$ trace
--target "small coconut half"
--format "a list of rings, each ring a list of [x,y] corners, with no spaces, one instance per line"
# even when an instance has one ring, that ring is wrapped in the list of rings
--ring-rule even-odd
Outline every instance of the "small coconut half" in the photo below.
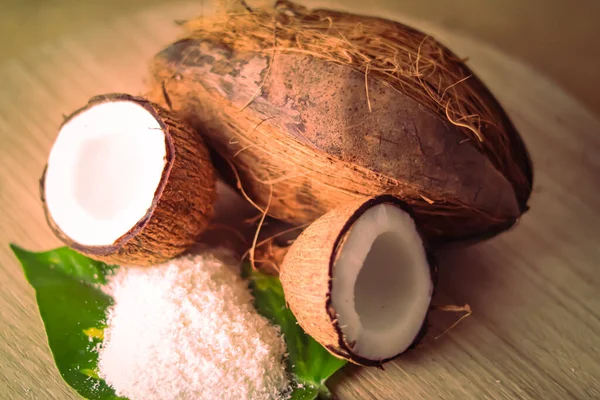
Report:
[[[386,195],[345,205],[329,212],[309,226],[291,246],[282,263],[280,277],[289,306],[303,328],[332,353],[357,364],[376,366],[395,358],[416,344],[424,332],[425,323],[432,297],[434,272],[432,261],[410,213],[396,197]]]
[[[46,216],[52,230],[63,242],[82,253],[103,261],[124,264],[150,265],[174,257],[189,248],[206,226],[212,213],[215,196],[215,173],[206,148],[199,135],[177,119],[176,115],[142,98],[116,93],[93,97],[85,106],[66,118],[53,145],[41,183],[41,190]]]

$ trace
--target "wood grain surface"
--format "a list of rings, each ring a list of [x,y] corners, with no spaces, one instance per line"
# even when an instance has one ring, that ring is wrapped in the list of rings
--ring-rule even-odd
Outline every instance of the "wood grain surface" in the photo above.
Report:
[[[333,392],[341,399],[600,399],[600,225],[600,122],[595,116],[540,73],[477,40],[464,37],[416,19],[412,24],[440,38],[461,56],[469,57],[469,64],[499,98],[522,133],[535,165],[535,185],[529,211],[514,229],[490,241],[472,247],[440,250],[439,294],[435,300],[441,304],[470,304],[474,314],[439,339],[434,338],[460,315],[435,311],[431,336],[419,350],[385,366],[385,370],[348,367],[332,379]],[[159,48],[175,39],[179,29],[172,21],[201,13],[205,5],[195,2],[162,5],[157,1],[137,1],[142,7],[131,6],[113,14],[97,9],[98,18],[89,17],[86,24],[70,20],[68,7],[56,13],[57,33],[41,37],[16,50],[8,44],[12,39],[4,34],[0,47],[6,46],[8,55],[0,58],[0,399],[77,399],[76,395],[63,383],[52,362],[32,291],[8,247],[9,241],[36,251],[60,245],[46,226],[38,194],[38,181],[62,117],[85,103],[91,95],[113,91],[143,94],[146,63]],[[46,3],[38,2],[37,12],[42,13]]]

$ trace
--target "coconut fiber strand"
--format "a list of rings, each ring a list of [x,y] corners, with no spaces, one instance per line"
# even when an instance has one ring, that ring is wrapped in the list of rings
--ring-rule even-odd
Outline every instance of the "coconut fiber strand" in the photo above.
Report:
[[[99,375],[121,395],[131,400],[240,399],[272,400],[285,397],[288,381],[284,361],[285,345],[279,331],[254,309],[247,285],[239,276],[234,264],[224,261],[229,257],[204,254],[179,258],[157,267],[121,268],[108,284],[107,289],[115,302],[109,311],[105,338],[99,350]]]
[[[386,193],[394,194],[413,207],[416,220],[429,238],[446,240],[490,236],[511,226],[526,209],[532,182],[531,166],[523,142],[497,101],[457,56],[428,35],[392,21],[324,10],[311,11],[282,1],[276,9],[244,9],[188,21],[183,37],[157,54],[152,63],[152,99],[180,112],[221,156],[230,160],[238,171],[243,188],[255,202],[264,207],[269,202],[269,215],[296,224],[311,222],[329,210],[354,199]]]

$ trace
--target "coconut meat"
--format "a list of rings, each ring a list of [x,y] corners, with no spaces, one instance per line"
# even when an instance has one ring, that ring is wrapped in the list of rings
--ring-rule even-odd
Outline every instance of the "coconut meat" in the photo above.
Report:
[[[398,207],[390,204],[379,204],[365,211],[351,227],[333,265],[332,274],[331,300],[347,347],[356,355],[371,360],[381,360],[395,356],[403,352],[413,343],[421,328],[428,310],[433,290],[433,286],[427,256],[421,239],[410,216]]]
[[[103,246],[113,244],[147,214],[161,180],[166,161],[166,149],[165,136],[159,123],[152,113],[133,101],[120,100],[94,105],[76,115],[63,125],[50,153],[44,184],[46,206],[51,217],[60,230],[71,239],[83,246]]]

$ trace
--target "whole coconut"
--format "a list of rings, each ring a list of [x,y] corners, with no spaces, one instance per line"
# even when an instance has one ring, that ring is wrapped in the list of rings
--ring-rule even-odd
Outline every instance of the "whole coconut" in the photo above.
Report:
[[[355,199],[387,193],[394,195],[412,207],[415,218],[429,241],[488,238],[512,226],[526,209],[532,186],[532,168],[524,143],[498,102],[458,57],[428,35],[392,21],[325,10],[310,11],[289,3],[280,3],[276,9],[243,11],[188,21],[186,36],[158,53],[152,63],[153,99],[183,114],[184,118],[203,134],[208,144],[235,167],[244,192],[270,215],[295,224],[309,223],[332,209]]]

